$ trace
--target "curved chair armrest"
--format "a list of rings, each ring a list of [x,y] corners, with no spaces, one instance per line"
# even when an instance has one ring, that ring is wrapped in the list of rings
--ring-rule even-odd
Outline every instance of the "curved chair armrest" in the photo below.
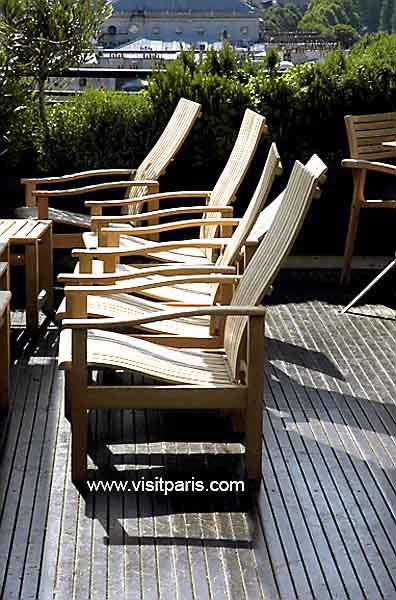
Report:
[[[157,218],[170,217],[179,215],[200,213],[204,214],[219,213],[224,217],[233,215],[233,207],[193,206],[188,207],[180,207],[147,212],[134,215],[106,216],[92,216],[92,225],[98,224],[104,226],[113,223],[127,223],[148,220],[153,217]]]
[[[187,310],[163,312],[152,316],[134,320],[114,319],[64,319],[62,326],[63,329],[99,329],[108,330],[142,325],[162,321],[188,317],[203,316],[237,316],[260,317],[265,317],[266,309],[262,306],[218,306],[212,307],[195,308]]]
[[[77,196],[82,194],[95,192],[97,191],[114,189],[145,186],[149,187],[152,186],[158,186],[158,182],[154,180],[129,180],[125,181],[109,182],[69,189],[67,190],[33,190],[32,195],[36,197],[62,197]]]
[[[0,318],[4,318],[3,317],[9,306],[11,299],[12,295],[11,292],[7,291],[0,291]]]
[[[361,170],[365,170],[379,172],[392,175],[396,175],[396,165],[392,165],[390,164],[373,161],[352,159],[344,159],[341,164],[345,168],[349,168]]]
[[[116,176],[133,175],[136,173],[136,169],[99,169],[95,170],[91,170],[69,174],[57,177],[29,178],[21,178],[21,184],[25,185],[60,184],[71,182],[92,177],[111,176]]]
[[[139,272],[89,273],[75,273],[71,274],[65,273],[60,273],[57,279],[59,282],[77,285],[84,283],[93,285],[110,283],[114,281],[130,281],[137,279],[154,276],[175,275],[202,274],[232,274],[236,273],[236,268],[232,266],[202,265],[179,265],[170,263],[166,265],[158,265],[158,267],[142,268]]]
[[[180,191],[178,192],[170,192],[150,194],[145,195],[138,198],[102,201],[86,201],[85,205],[89,207],[108,207],[115,206],[120,207],[133,205],[137,203],[153,201],[171,200],[180,199],[186,199],[209,198],[212,192],[208,191]]]
[[[198,248],[213,249],[222,248],[230,243],[231,238],[207,238],[203,239],[179,240],[157,243],[153,243],[147,242],[146,246],[131,250],[115,247],[103,247],[88,249],[76,249],[72,250],[72,257],[88,257],[102,259],[107,256],[123,257],[130,256],[144,256],[156,253],[183,248]]]
[[[82,296],[116,294],[121,293],[132,294],[140,291],[173,285],[183,284],[206,283],[233,284],[237,284],[242,276],[238,275],[224,275],[220,274],[214,275],[188,275],[169,277],[162,281],[151,282],[147,282],[143,284],[134,285],[127,281],[115,285],[101,286],[66,286],[64,289],[65,296],[76,295]]]
[[[129,228],[121,229],[123,228],[103,228],[101,233],[116,233],[121,235],[142,236],[182,229],[200,227],[208,225],[229,226],[233,227],[238,225],[241,219],[229,218],[220,218],[216,219],[208,218],[206,219],[189,219],[156,225],[137,228],[135,227],[131,229]]]

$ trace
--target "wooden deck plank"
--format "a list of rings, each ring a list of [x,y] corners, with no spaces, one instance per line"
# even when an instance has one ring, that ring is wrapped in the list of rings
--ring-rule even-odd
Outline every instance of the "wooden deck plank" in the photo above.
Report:
[[[388,556],[387,562],[392,564],[393,554],[392,547],[379,518],[381,511],[387,521],[387,525],[395,527],[392,515],[383,505],[382,497],[378,492],[377,480],[384,476],[378,468],[370,475],[370,460],[365,460],[361,453],[361,445],[358,440],[364,435],[363,430],[355,420],[360,411],[356,400],[359,396],[348,384],[339,378],[333,378],[330,387],[330,398],[333,402],[326,402],[327,407],[335,404],[338,411],[327,417],[328,421],[337,423],[341,444],[337,447],[337,440],[331,439],[332,446],[339,449],[339,457],[342,469],[347,475],[347,479],[354,497],[350,513],[358,524],[357,534],[360,540],[364,541],[364,551],[372,567],[372,576],[379,586],[381,581],[385,591],[392,588],[392,583],[382,557],[383,553]],[[316,324],[315,341],[320,340],[317,350],[326,348],[326,357],[333,357],[328,348],[337,350],[332,323],[335,317],[327,311],[320,311],[320,316],[316,310],[316,304],[315,309],[311,314],[307,307],[298,306],[298,310],[303,312],[299,320],[299,331],[302,323],[311,318],[310,329]],[[341,354],[336,354],[335,362],[341,369],[341,373],[347,373],[348,377],[355,378],[353,369],[348,368],[349,363],[343,363]],[[326,338],[322,338],[319,330],[318,323],[327,317]],[[316,380],[314,388],[321,390],[324,384]],[[363,522],[361,525],[357,511],[362,511]],[[284,321],[289,326],[290,320],[283,314]],[[349,454],[352,464],[348,466],[346,458]],[[353,360],[354,347],[349,347],[346,341],[346,347],[350,348]],[[345,340],[339,334],[337,340]],[[338,393],[333,392],[332,387],[338,389]],[[359,391],[361,391],[360,384],[356,379]],[[314,364],[311,372],[316,373]],[[339,475],[339,470],[334,472]],[[389,558],[390,549],[392,553]]]
[[[386,318],[382,305],[357,307],[368,316],[338,315],[340,296],[335,302],[287,292],[273,296],[268,314],[268,361],[264,421],[263,476],[261,490],[253,504],[233,495],[169,495],[96,492],[80,494],[70,482],[70,426],[63,416],[62,374],[55,371],[55,330],[40,340],[37,352],[20,357],[12,370],[14,408],[0,466],[0,597],[42,600],[152,598],[206,600],[324,598],[396,598],[396,430],[394,353],[396,337],[396,323]],[[190,474],[228,480],[230,472],[239,477],[239,446],[221,434],[229,425],[226,418],[164,413],[160,411],[92,411],[91,465],[102,468],[92,477],[108,476],[120,480],[158,474],[185,480]]]
[[[339,531],[329,533],[328,538],[343,581],[351,597],[358,597],[363,587],[368,597],[372,597],[379,593],[366,560],[365,553],[361,551],[362,535],[355,535],[355,531],[349,519],[349,509],[354,508],[350,498],[348,484],[334,454],[337,444],[334,438],[337,434],[334,427],[328,424],[329,416],[326,410],[331,411],[331,398],[328,394],[306,393],[309,383],[315,392],[310,379],[301,377],[301,389],[291,385],[287,377],[282,378],[282,373],[278,370],[276,375],[279,379],[284,391],[286,399],[296,394],[299,404],[298,408],[290,407],[290,415],[296,420],[298,430],[305,442],[307,456],[311,459],[318,482],[317,488],[322,490],[328,507],[322,506],[321,515],[326,530],[335,526]],[[274,361],[286,358],[278,348],[278,354],[275,349],[272,354]],[[285,359],[282,365],[282,370],[288,372]],[[291,323],[287,322],[287,328],[291,331]],[[356,571],[362,581],[357,582]],[[320,404],[323,396],[324,407]],[[333,441],[330,448],[328,440]],[[304,361],[302,356],[299,362]],[[347,539],[348,543],[343,547]],[[306,372],[301,368],[302,373]]]
[[[23,583],[19,594],[19,598],[31,598],[36,596],[38,592],[38,584],[41,574],[41,559],[43,548],[45,531],[43,527],[46,518],[54,453],[54,440],[56,433],[59,416],[57,408],[53,406],[52,397],[57,395],[53,386],[55,378],[53,369],[45,368],[48,363],[55,360],[55,350],[52,346],[56,340],[55,332],[51,330],[44,343],[43,354],[34,358],[34,363],[44,366],[41,379],[37,406],[35,412],[35,419],[32,431],[34,431],[26,464],[26,469],[24,483],[21,492],[16,530],[9,559],[11,567],[8,573],[7,579],[11,579],[11,573]],[[25,561],[18,560],[25,554]]]
[[[124,516],[123,525],[125,533],[125,544],[124,549],[125,559],[125,595],[127,598],[131,597],[135,594],[139,599],[141,595],[140,556],[140,546],[138,541],[139,533],[138,508],[138,499],[137,494],[129,494],[124,496]],[[133,411],[123,411],[123,428],[122,435],[123,443],[127,445],[129,461],[134,466],[136,466],[136,446],[135,423],[135,416]],[[125,452],[126,448],[121,447],[120,450]]]
[[[28,457],[31,442],[40,385],[40,379],[43,369],[42,365],[36,363],[31,366],[31,379],[25,373],[23,395],[23,406],[20,414],[16,416],[15,421],[11,420],[10,427],[16,426],[19,434],[16,443],[16,450],[13,459],[8,455],[7,459],[12,461],[12,471],[1,515],[2,531],[0,538],[0,580],[4,582],[3,595],[18,598],[21,581],[13,575],[12,570],[18,567],[23,569],[24,553],[18,557],[17,565],[9,560],[11,555],[21,501]],[[25,523],[25,527],[29,527],[29,523]]]

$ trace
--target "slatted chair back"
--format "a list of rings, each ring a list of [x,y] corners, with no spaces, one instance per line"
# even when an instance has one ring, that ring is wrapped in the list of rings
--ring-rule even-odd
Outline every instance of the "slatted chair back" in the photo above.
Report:
[[[277,175],[281,174],[282,168],[280,157],[276,144],[274,142],[270,148],[262,174],[253,196],[228,245],[216,262],[217,266],[228,266],[233,265],[237,262],[241,250],[254,225],[259,214],[266,202],[274,180]],[[220,284],[213,284],[212,289],[212,299],[216,296]]]
[[[201,104],[182,98],[178,103],[170,119],[158,140],[138,168],[133,178],[136,180],[158,180],[180,149],[187,137],[200,114],[201,108]],[[130,191],[127,195],[128,198],[138,198],[147,194],[147,188],[143,186],[141,187],[131,187]],[[128,208],[128,214],[139,214],[142,210],[143,204],[137,203]]]
[[[231,305],[257,305],[261,303],[278,272],[284,259],[288,254],[299,232],[317,188],[319,179],[323,177],[327,169],[319,157],[314,157],[306,167],[296,160],[281,203],[268,232],[264,237],[245,270],[231,301]],[[228,317],[226,321],[224,346],[235,378],[239,378],[239,365],[245,343],[245,337],[247,322],[247,317]]]
[[[345,122],[351,158],[363,160],[382,160],[396,157],[396,149],[384,147],[382,143],[386,141],[394,141],[396,138],[396,112],[383,113],[356,116],[348,115],[345,118]]]
[[[212,192],[210,198],[209,205],[213,207],[223,207],[227,206],[233,202],[255,154],[258,145],[263,135],[267,132],[266,118],[247,108],[235,144],[228,160]],[[201,227],[200,238],[211,238],[215,237],[217,229],[216,225],[205,225]],[[219,214],[212,213],[207,217],[213,219],[222,216]],[[208,259],[212,259],[212,250],[207,250]]]

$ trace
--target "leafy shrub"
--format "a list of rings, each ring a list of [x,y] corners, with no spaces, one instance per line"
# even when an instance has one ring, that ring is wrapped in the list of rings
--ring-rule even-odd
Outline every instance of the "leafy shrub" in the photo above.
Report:
[[[164,72],[154,73],[147,91],[136,95],[98,91],[87,92],[64,103],[52,106],[49,111],[49,140],[45,145],[34,136],[36,112],[29,108],[22,112],[11,129],[10,146],[20,153],[19,175],[36,173],[55,174],[100,167],[137,166],[159,135],[181,96],[200,102],[202,106],[202,115],[162,183],[162,189],[210,189],[227,159],[237,133],[244,111],[248,106],[266,115],[269,130],[248,181],[253,186],[256,182],[263,155],[270,141],[275,140],[279,146],[285,168],[284,182],[295,159],[306,160],[316,151],[329,166],[330,172],[323,200],[320,204],[321,214],[313,212],[319,226],[322,218],[330,225],[320,240],[326,250],[341,253],[351,192],[351,175],[340,167],[340,160],[348,154],[344,123],[344,115],[396,110],[396,37],[384,34],[364,38],[346,54],[339,50],[328,55],[322,64],[306,64],[295,68],[282,75],[271,73],[248,63],[241,65],[229,47],[220,53],[210,52],[205,60],[196,62],[191,53],[184,53]],[[343,230],[335,250],[332,223]],[[242,206],[247,200],[249,194],[240,194]],[[319,252],[318,247],[312,247],[311,252]]]

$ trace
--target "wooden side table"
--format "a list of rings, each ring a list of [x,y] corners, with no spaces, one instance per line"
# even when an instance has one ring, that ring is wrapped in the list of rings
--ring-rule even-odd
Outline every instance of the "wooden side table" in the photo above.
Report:
[[[8,243],[11,256],[10,260],[11,264],[23,264],[25,269],[26,324],[27,330],[32,333],[39,328],[39,295],[44,291],[46,295],[46,302],[51,307],[53,303],[53,261],[52,238],[52,221],[43,221],[31,219],[9,219],[0,221],[0,244]],[[19,246],[23,248],[22,253],[17,251]]]

